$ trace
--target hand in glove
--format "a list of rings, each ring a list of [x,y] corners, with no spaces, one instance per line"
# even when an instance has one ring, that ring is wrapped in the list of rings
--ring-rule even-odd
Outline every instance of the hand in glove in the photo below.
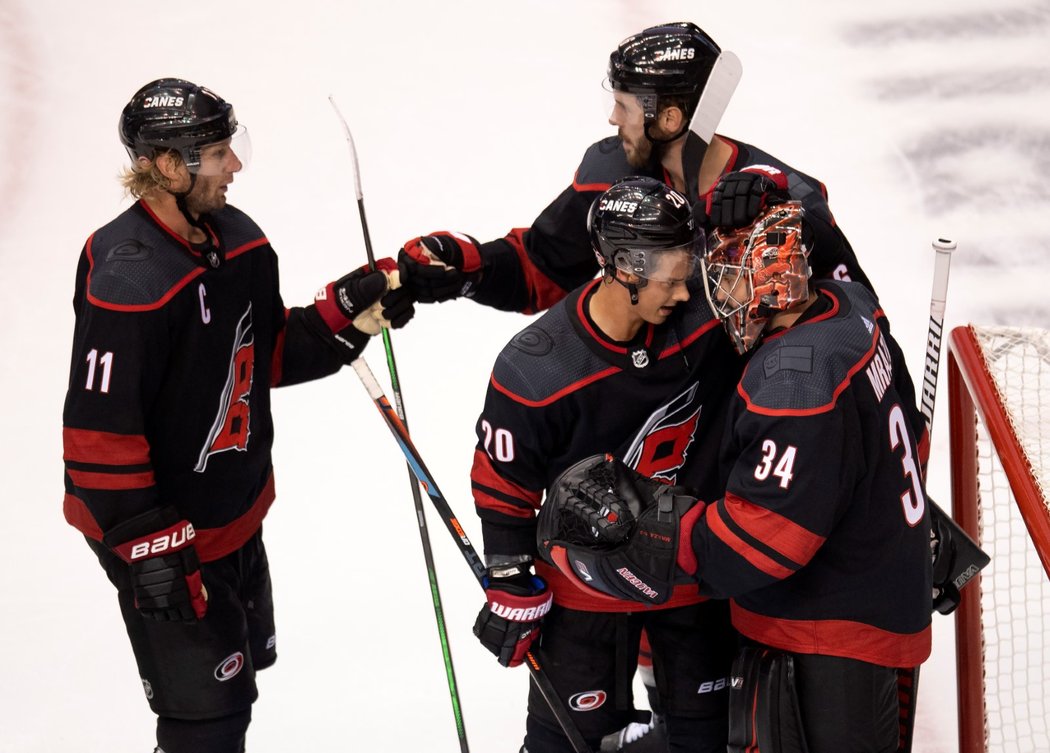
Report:
[[[707,198],[706,209],[707,219],[704,224],[708,229],[719,228],[742,228],[752,224],[765,208],[789,200],[787,179],[783,172],[770,166],[755,165],[722,176]]]
[[[553,597],[543,580],[530,572],[531,561],[490,567],[483,583],[486,592],[487,602],[479,612],[473,631],[483,645],[496,656],[500,664],[507,667],[513,667],[521,664],[534,641],[539,637],[541,619],[549,611]]]
[[[136,606],[143,615],[161,621],[194,622],[204,617],[207,609],[207,593],[202,582],[199,562],[193,542],[195,534],[192,524],[181,518],[173,508],[166,507],[141,514],[107,531],[102,542],[129,565]]]
[[[398,256],[404,283],[416,300],[422,303],[442,302],[465,295],[480,279],[481,259],[476,240],[460,233],[437,232],[430,235],[412,239],[405,243]]]

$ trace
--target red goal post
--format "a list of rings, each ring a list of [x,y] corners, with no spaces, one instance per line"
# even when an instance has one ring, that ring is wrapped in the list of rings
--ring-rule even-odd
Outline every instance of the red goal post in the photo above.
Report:
[[[1050,750],[1050,692],[1044,689],[1044,677],[1050,673],[1050,631],[1045,623],[1050,617],[1050,380],[1050,332],[1040,329],[968,326],[954,328],[949,339],[948,377],[953,518],[991,557],[990,565],[965,588],[956,616],[956,642],[960,753]]]

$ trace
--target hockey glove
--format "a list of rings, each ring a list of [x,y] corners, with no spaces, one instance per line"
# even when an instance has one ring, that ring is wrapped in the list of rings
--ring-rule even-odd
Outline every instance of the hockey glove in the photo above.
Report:
[[[703,511],[703,504],[681,487],[674,487],[648,479],[609,455],[596,455],[579,462],[562,473],[549,490],[538,519],[537,542],[541,555],[584,591],[617,599],[656,605],[665,603],[670,597],[676,582],[688,582],[690,574],[679,567],[679,548],[686,548],[691,555],[689,536],[680,537],[684,515],[688,518],[684,527],[687,531]]]
[[[484,647],[496,656],[500,664],[506,667],[513,667],[521,664],[534,641],[539,637],[542,618],[549,612],[553,596],[542,579],[531,574],[531,560],[514,564],[489,567],[484,583],[487,601],[478,614],[473,631]]]
[[[314,300],[317,311],[335,340],[349,351],[350,360],[357,357],[370,337],[380,333],[382,327],[401,328],[414,316],[412,297],[400,285],[398,266],[391,258],[376,261],[376,270],[371,272],[366,265],[319,290]]]
[[[103,543],[128,564],[136,606],[144,616],[161,621],[194,622],[204,617],[207,609],[207,593],[202,582],[199,562],[193,542],[195,534],[192,524],[181,518],[172,507],[148,511],[117,526],[104,534]]]
[[[468,294],[480,279],[481,261],[477,240],[459,233],[437,232],[430,235],[413,239],[405,243],[398,256],[405,284],[417,301],[424,303],[442,302]]]
[[[762,211],[768,207],[789,200],[787,179],[783,172],[771,166],[756,165],[723,175],[707,198],[706,208],[708,229],[719,228],[741,228],[752,224]]]

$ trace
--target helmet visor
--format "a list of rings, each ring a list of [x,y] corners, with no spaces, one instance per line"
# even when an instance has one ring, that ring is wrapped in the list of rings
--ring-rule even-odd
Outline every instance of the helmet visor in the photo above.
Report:
[[[688,282],[698,276],[702,264],[703,236],[701,235],[696,243],[665,249],[644,249],[628,251],[619,255],[616,261],[617,268],[653,283],[660,283],[671,286]]]
[[[251,141],[246,128],[242,125],[238,125],[231,138],[197,147],[198,160],[186,160],[190,171],[200,176],[220,176],[241,171],[247,168],[251,160]]]

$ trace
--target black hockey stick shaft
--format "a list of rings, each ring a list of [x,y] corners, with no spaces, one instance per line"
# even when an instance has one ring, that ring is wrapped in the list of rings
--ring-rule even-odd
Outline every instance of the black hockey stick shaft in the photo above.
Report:
[[[418,482],[410,466],[408,471],[415,512],[425,563],[438,633],[461,753],[469,753],[469,749],[458,689],[433,555]],[[351,154],[354,169],[355,191],[369,268],[375,271],[376,265],[365,210],[356,148],[348,126],[333,98],[328,98],[341,123]],[[402,424],[408,426],[391,339],[388,328],[382,327],[382,334],[388,369],[397,408],[397,415]]]
[[[484,563],[474,548],[413,443],[407,428],[392,408],[363,357],[358,357],[352,365],[401,449],[414,475],[431,500],[479,584],[483,587],[483,580],[486,574]],[[527,653],[525,663],[528,667],[533,681],[544,698],[576,753],[593,753],[571,718],[567,709],[543,668],[542,658],[538,648]]]

